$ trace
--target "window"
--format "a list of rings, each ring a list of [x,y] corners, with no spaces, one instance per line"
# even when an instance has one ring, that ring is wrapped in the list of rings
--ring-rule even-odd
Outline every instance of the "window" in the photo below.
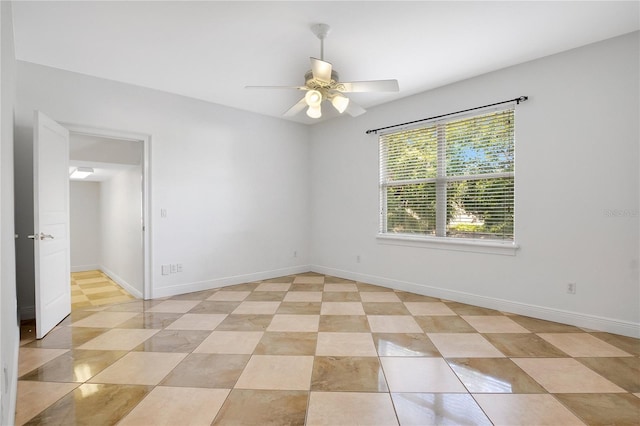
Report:
[[[508,109],[486,111],[478,115],[452,118],[423,124],[419,127],[384,134],[379,137],[380,149],[380,191],[381,211],[380,234],[419,237],[434,237],[440,239],[470,239],[505,242],[514,241],[514,110],[512,106]]]

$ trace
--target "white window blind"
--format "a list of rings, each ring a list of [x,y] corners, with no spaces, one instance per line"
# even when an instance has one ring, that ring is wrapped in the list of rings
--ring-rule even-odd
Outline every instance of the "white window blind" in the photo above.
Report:
[[[514,107],[510,106],[505,109],[480,112],[472,116],[450,118],[423,124],[419,127],[384,134],[379,137],[380,155],[380,190],[381,210],[380,233],[389,234],[513,241],[514,233]]]

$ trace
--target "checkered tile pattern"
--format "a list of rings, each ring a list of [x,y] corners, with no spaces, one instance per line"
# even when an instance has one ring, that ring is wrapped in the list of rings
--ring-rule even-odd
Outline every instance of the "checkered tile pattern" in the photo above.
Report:
[[[525,317],[313,273],[308,273],[149,301],[136,301],[76,311],[41,341],[24,340],[20,349],[17,424],[144,424],[297,425],[560,424],[638,424],[640,417],[640,340]]]
[[[109,276],[98,270],[91,271],[75,272],[71,274],[71,292],[72,310],[125,302],[136,299],[113,281]]]

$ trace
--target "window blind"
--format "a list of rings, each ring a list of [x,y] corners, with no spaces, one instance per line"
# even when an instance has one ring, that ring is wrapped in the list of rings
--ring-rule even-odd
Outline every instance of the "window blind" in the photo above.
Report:
[[[472,116],[456,117],[426,123],[421,126],[383,134],[379,136],[380,157],[380,191],[381,209],[380,232],[385,233],[419,235],[455,238],[469,238],[512,241],[514,237],[514,182],[515,178],[514,161],[514,106],[510,105],[503,109],[480,112]]]

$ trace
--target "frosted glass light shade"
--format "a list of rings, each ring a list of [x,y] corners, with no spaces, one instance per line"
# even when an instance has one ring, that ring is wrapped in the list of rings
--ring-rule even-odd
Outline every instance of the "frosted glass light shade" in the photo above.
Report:
[[[320,106],[309,106],[306,113],[311,118],[320,118],[321,116],[322,115]]]
[[[336,94],[331,100],[332,105],[334,106],[337,111],[341,114],[345,111],[349,104],[349,98],[346,97],[340,94]]]

